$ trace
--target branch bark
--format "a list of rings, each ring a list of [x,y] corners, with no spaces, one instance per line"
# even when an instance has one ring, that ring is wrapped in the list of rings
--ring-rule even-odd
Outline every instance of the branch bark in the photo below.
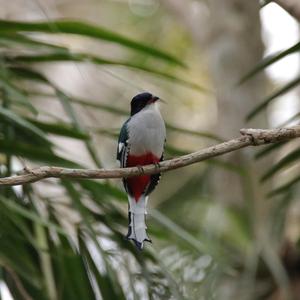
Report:
[[[151,165],[127,168],[107,169],[73,169],[57,167],[46,166],[33,169],[29,169],[25,168],[19,175],[15,175],[10,177],[0,178],[0,186],[5,186],[22,185],[35,182],[47,178],[59,178],[82,179],[94,179],[117,178],[125,178],[135,176],[164,172],[183,167],[234,151],[245,147],[262,145],[279,142],[300,137],[300,125],[288,128],[270,129],[240,129],[241,136],[237,138],[206,148],[190,154],[162,162],[158,165]]]
[[[292,16],[299,22],[300,22],[300,4],[299,0],[274,0],[272,1],[278,5]]]

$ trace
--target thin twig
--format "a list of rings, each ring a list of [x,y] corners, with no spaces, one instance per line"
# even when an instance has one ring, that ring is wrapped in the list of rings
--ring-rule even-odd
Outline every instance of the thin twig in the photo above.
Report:
[[[180,168],[202,161],[250,146],[256,146],[279,142],[300,137],[300,125],[288,128],[271,129],[267,130],[261,129],[240,129],[241,136],[237,138],[183,156],[162,162],[158,165],[151,165],[128,168],[106,169],[73,169],[47,166],[31,169],[26,168],[17,175],[0,179],[0,186],[24,185],[25,184],[35,182],[47,178],[92,179],[119,178],[129,177],[147,174],[154,174]]]

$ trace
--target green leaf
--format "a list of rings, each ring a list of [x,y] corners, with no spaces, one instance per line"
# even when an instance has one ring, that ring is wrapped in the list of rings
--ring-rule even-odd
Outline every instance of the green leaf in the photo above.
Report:
[[[56,272],[56,283],[58,292],[56,293],[60,295],[59,299],[73,299],[92,300],[96,299],[96,298],[92,284],[92,279],[84,261],[83,257],[80,254],[76,249],[77,249],[76,245],[69,239],[67,237],[61,236],[59,242],[57,246],[53,245],[52,253],[55,253],[54,268]]]
[[[31,145],[23,143],[20,143],[16,141],[10,143],[6,141],[0,139],[0,153],[3,153],[21,157],[33,161],[40,162],[44,164],[74,168],[78,167],[78,164],[71,161],[58,156],[51,152],[48,148],[44,147],[36,147],[36,145]]]
[[[26,118],[27,122],[28,121],[35,126],[43,131],[48,133],[72,138],[77,139],[84,140],[88,140],[90,139],[89,135],[71,127],[63,123],[48,123],[35,120],[30,118]]]
[[[258,151],[255,155],[255,158],[258,159],[262,158],[271,153],[277,150],[286,144],[288,142],[279,142],[281,143],[276,143],[269,145],[265,146],[262,150]]]
[[[108,196],[113,197],[122,201],[127,201],[127,197],[126,194],[119,189],[112,185],[106,182],[98,182],[91,180],[87,180],[83,179],[77,181],[81,186],[85,190],[90,193],[92,198],[97,201],[99,197],[100,198],[102,198],[98,200],[102,200],[103,196]]]
[[[119,34],[100,27],[88,24],[83,22],[70,20],[66,21],[65,20],[61,21],[33,22],[21,22],[4,20],[0,20],[0,32],[42,32],[51,34],[56,33],[61,33],[74,34],[93,38],[108,41],[119,44],[126,47],[163,60],[172,63],[183,66],[182,62],[176,58],[162,51],[152,47],[139,42],[134,41]]]
[[[289,125],[291,124],[289,123],[291,123],[299,119],[300,119],[300,112],[299,112],[295,114],[289,118],[284,123],[280,124],[281,125],[277,127],[285,127]]]
[[[25,93],[24,93],[16,86],[11,82],[8,77],[3,74],[3,72],[0,72],[0,86],[7,94],[7,96],[12,103],[21,105],[29,109],[29,111],[33,113],[33,114],[37,114],[38,112],[30,102]]]
[[[27,67],[13,66],[9,66],[8,69],[12,75],[18,78],[21,78],[25,80],[32,80],[35,82],[37,81],[42,83],[49,84],[50,84],[49,80],[42,74],[38,72]]]
[[[75,207],[80,214],[83,222],[86,227],[90,237],[94,243],[95,246],[102,256],[106,270],[107,274],[114,283],[115,290],[118,290],[119,295],[120,295],[118,299],[125,299],[125,296],[123,296],[123,292],[116,277],[116,275],[111,266],[108,258],[106,252],[102,249],[101,245],[98,240],[96,231],[94,230],[93,223],[95,221],[94,214],[88,208],[88,207],[83,204],[81,198],[81,194],[75,187],[71,182],[64,179],[62,179],[61,182],[72,199]]]
[[[5,206],[8,209],[34,222],[54,230],[59,233],[64,235],[68,235],[67,234],[63,228],[58,225],[46,220],[42,217],[33,212],[14,202],[7,199],[0,195],[0,200],[1,204]]]
[[[141,70],[153,74],[158,75],[164,78],[197,90],[203,92],[208,92],[207,89],[197,84],[183,79],[171,74],[155,69],[146,66],[141,64],[137,64],[132,62],[121,61],[115,60],[110,60],[97,56],[85,53],[58,52],[59,53],[53,53],[34,55],[28,55],[16,56],[12,57],[12,61],[16,62],[27,63],[44,63],[64,61],[79,62],[90,62],[95,64],[104,65],[118,65],[136,69]]]
[[[169,231],[175,235],[176,235],[186,242],[193,248],[199,252],[204,254],[207,250],[206,246],[204,245],[198,240],[193,236],[171,220],[157,210],[153,209],[150,212],[151,217],[154,219],[169,230]]]
[[[116,107],[109,105],[96,102],[92,102],[84,99],[80,99],[75,97],[70,97],[69,100],[70,102],[84,106],[89,107],[95,108],[101,110],[114,114],[122,116],[128,116],[129,112],[125,110],[120,109]]]
[[[235,207],[229,207],[225,209],[226,217],[229,227],[229,233],[224,235],[227,240],[232,240],[233,244],[243,250],[251,248],[252,240],[251,238],[252,234],[251,222],[249,219],[248,214],[245,210]]]
[[[1,107],[0,108],[0,116],[6,121],[24,130],[34,136],[38,138],[48,145],[52,143],[45,137],[45,133],[41,130],[25,119],[20,116],[16,114],[12,111],[8,109]]]
[[[290,191],[290,190],[292,187],[300,182],[300,175],[299,175],[288,182],[284,184],[269,192],[267,196],[270,197],[280,194]]]
[[[23,277],[28,283],[37,288],[41,288],[41,283],[38,269],[34,263],[34,249],[30,247],[31,239],[32,238],[25,234],[30,230],[30,225],[26,223],[23,217],[11,210],[6,208],[0,200],[0,246],[0,267],[10,267],[19,275],[21,275],[20,279]],[[12,202],[12,200],[1,196],[3,198],[8,202]]]
[[[129,114],[129,112],[125,110],[123,110],[114,106],[113,106],[106,104],[101,103],[94,101],[90,101],[86,99],[83,99],[75,97],[71,96],[73,97],[68,97],[69,101],[69,102],[80,105],[83,107],[89,107],[97,109],[116,115],[124,116],[128,116]],[[48,95],[49,94],[45,95],[48,97],[53,97],[49,99],[56,100],[58,99],[56,98],[54,98],[54,96],[50,94]],[[28,93],[35,96],[36,94],[35,92],[29,91]],[[36,95],[39,96],[44,96],[42,93],[42,95],[38,94]],[[41,100],[40,98],[37,99]]]
[[[247,121],[249,121],[260,112],[267,107],[270,102],[276,98],[286,93],[293,88],[300,84],[300,76],[295,79],[291,81],[267,98],[250,112],[246,117]]]
[[[263,182],[270,178],[284,168],[289,166],[290,164],[294,162],[300,158],[300,148],[297,149],[291,152],[280,160],[280,161],[275,164],[262,176],[261,181]]]
[[[65,93],[57,89],[56,93],[66,113],[69,117],[75,129],[79,131],[83,131],[83,129],[81,123],[77,118],[75,111],[72,106],[72,102],[71,104],[70,99]],[[88,140],[87,141],[86,139],[85,144],[90,155],[94,162],[97,166],[99,168],[101,168],[101,163],[93,144]]]
[[[33,39],[25,35],[16,33],[14,32],[4,32],[0,30],[0,42],[4,41],[6,47],[7,47],[7,43],[20,44],[24,46],[30,47],[33,48],[45,48],[63,51],[67,51],[68,49],[64,47],[49,43]]]
[[[300,51],[300,42],[297,43],[291,47],[277,54],[270,56],[266,58],[260,63],[256,66],[240,80],[239,84],[241,84],[248,80],[261,71],[272,64],[285,57],[298,51]]]
[[[116,286],[117,287],[108,275],[109,274],[101,274],[97,267],[91,254],[89,250],[86,245],[86,241],[84,241],[82,237],[80,235],[78,236],[80,251],[81,255],[83,256],[90,271],[93,275],[95,279],[101,294],[103,300],[118,299],[125,299],[124,295],[123,294],[120,290],[116,290]]]

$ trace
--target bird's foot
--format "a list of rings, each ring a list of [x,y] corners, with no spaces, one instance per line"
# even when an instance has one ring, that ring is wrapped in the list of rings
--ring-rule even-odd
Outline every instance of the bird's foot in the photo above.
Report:
[[[136,166],[142,175],[143,174],[145,173],[144,169],[141,165],[137,165],[139,166]]]
[[[155,162],[154,165],[156,170],[159,170],[161,166],[160,163],[161,162]]]

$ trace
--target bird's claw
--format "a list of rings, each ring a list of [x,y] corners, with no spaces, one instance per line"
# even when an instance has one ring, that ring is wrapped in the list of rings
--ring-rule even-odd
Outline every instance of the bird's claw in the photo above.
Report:
[[[144,172],[144,168],[140,165],[137,166],[137,167],[141,174],[142,174],[146,173]]]
[[[156,170],[159,170],[161,166],[159,162],[155,162],[154,165]]]

